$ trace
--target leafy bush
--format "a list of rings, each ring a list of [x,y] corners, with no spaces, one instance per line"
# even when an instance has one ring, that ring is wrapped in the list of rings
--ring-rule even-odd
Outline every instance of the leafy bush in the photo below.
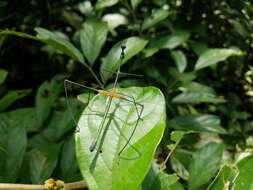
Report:
[[[0,182],[24,182],[41,183],[52,175],[67,181],[76,181],[81,179],[75,158],[73,133],[76,127],[67,109],[63,89],[63,81],[66,77],[78,82],[86,81],[87,86],[93,83],[110,88],[114,80],[112,75],[120,65],[123,72],[141,74],[145,80],[126,75],[117,83],[121,87],[144,86],[155,86],[162,90],[165,97],[167,120],[166,129],[151,168],[145,179],[146,170],[133,170],[133,173],[142,174],[133,183],[141,189],[208,189],[217,190],[233,184],[235,189],[250,189],[253,180],[250,174],[253,162],[252,155],[252,109],[253,105],[252,72],[252,29],[253,5],[248,1],[211,1],[178,1],[155,0],[151,1],[132,0],[128,1],[108,0],[94,3],[86,1],[75,4],[68,9],[69,5],[65,5],[63,10],[57,9],[59,16],[64,15],[66,27],[57,24],[52,26],[48,22],[43,29],[34,24],[36,36],[10,30],[1,31],[1,48],[8,46],[8,41],[14,38],[5,34],[15,35],[42,42],[42,50],[47,56],[42,58],[45,67],[52,62],[59,64],[52,80],[43,82],[38,89],[34,97],[30,90],[12,91],[8,89],[8,84],[3,83],[7,75],[8,65],[0,70],[1,91],[4,95],[0,101],[1,119],[0,132],[2,137],[0,143]],[[81,173],[89,172],[83,160],[82,149],[77,152]],[[73,113],[81,113],[80,103],[74,98],[69,97]],[[132,177],[126,170],[128,161],[120,172],[115,169],[112,178],[119,176]],[[127,46],[123,63],[119,59],[122,42]],[[19,99],[25,97],[34,99],[34,103],[28,103],[29,107]],[[99,184],[104,184],[108,189],[116,187],[100,178]],[[86,178],[91,189],[102,189],[106,187],[94,187],[90,179]],[[3,55],[8,54],[6,49]],[[15,170],[9,169],[14,166]],[[30,172],[26,173],[28,167]]]

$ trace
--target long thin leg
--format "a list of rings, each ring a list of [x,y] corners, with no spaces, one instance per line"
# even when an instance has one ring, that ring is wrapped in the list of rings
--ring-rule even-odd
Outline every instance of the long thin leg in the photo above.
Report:
[[[64,82],[64,87],[66,100],[68,109],[72,119],[74,122],[76,126],[76,132],[79,132],[80,130],[80,128],[77,121],[74,116],[71,110],[72,110],[71,107],[69,100],[68,90],[67,87],[68,87],[67,85],[69,84],[74,85],[88,89],[94,91],[98,91],[94,88],[91,88],[87,86],[71,81],[67,79],[65,79]]]
[[[121,155],[121,154],[129,143],[135,132],[139,122],[140,119],[141,121],[141,117],[143,110],[144,106],[141,104],[136,102],[134,97],[123,94],[119,94],[122,96],[126,96],[124,97],[123,98],[123,99],[130,102],[134,104],[137,115],[137,117],[138,117],[133,129],[133,130],[130,135],[124,146],[122,147],[118,154]],[[137,106],[137,105],[141,107],[140,113]],[[128,99],[129,97],[130,99],[130,100]]]

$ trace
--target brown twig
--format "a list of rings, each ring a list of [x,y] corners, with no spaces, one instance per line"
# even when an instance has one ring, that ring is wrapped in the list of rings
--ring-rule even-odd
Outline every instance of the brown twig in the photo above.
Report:
[[[44,185],[40,185],[24,184],[18,184],[4,183],[0,183],[0,190],[46,190],[45,186]],[[83,181],[77,181],[79,182],[67,183],[65,185],[65,189],[68,190],[79,190],[83,189],[87,187],[86,183]]]

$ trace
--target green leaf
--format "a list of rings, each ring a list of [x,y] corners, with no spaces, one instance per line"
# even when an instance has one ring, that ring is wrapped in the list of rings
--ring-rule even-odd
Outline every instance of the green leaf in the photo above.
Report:
[[[0,85],[4,82],[8,74],[8,72],[2,69],[0,69]]]
[[[187,41],[190,35],[190,33],[186,31],[179,31],[175,34],[169,35],[157,38],[152,40],[149,45],[145,51],[146,57],[150,57],[151,56],[161,49],[173,49],[179,46]]]
[[[106,119],[104,127],[100,134],[96,149],[91,153],[89,149],[94,139],[103,116],[107,98],[99,95],[95,96],[90,102],[89,106],[84,111],[79,121],[80,133],[76,133],[76,140],[77,158],[81,172],[88,185],[90,190],[115,190],[121,189],[136,190],[144,178],[150,166],[156,149],[162,137],[165,126],[165,104],[164,97],[160,90],[154,87],[147,87],[143,88],[137,87],[130,87],[132,88],[118,89],[120,93],[125,94],[129,96],[133,96],[136,102],[143,105],[143,112],[141,116],[142,120],[138,120],[136,108],[134,104],[124,100],[117,100],[113,99],[108,116]],[[140,106],[136,107],[140,112]],[[137,125],[136,129],[133,133],[136,123]],[[126,142],[130,138],[130,143]],[[130,137],[133,132],[132,139]],[[126,148],[122,149],[126,144]],[[93,114],[96,110],[96,115]],[[101,149],[102,153],[99,153]]]
[[[65,140],[62,150],[60,158],[60,170],[61,180],[62,178],[65,182],[69,182],[78,181],[82,179],[81,174],[79,168],[77,164],[75,150],[75,143],[73,135]]]
[[[41,126],[45,120],[46,120],[50,113],[51,109],[53,106],[61,90],[61,86],[60,85],[56,83],[57,82],[53,80],[49,82],[45,81],[39,88],[36,94],[36,98],[35,102],[36,108],[36,113],[38,121],[38,125]]]
[[[81,53],[74,45],[64,38],[56,33],[54,33],[48,30],[43,28],[38,27],[34,29],[37,33],[36,37],[25,33],[15,31],[7,30],[0,30],[0,35],[13,35],[25,38],[31,39],[42,42],[51,46],[57,50],[64,53],[70,57],[74,60],[79,62],[83,64],[85,64],[83,57]]]
[[[189,188],[193,190],[198,188],[205,184],[214,176],[215,172],[219,169],[219,165],[221,160],[224,148],[224,145],[220,143],[221,144],[215,143],[211,143],[206,145],[194,153],[192,160],[189,167],[189,181],[188,179]]]
[[[26,96],[31,93],[31,90],[29,89],[25,89],[27,90],[17,90],[9,91],[6,95],[1,98],[3,99],[0,99],[0,112],[3,111],[14,102]]]
[[[169,11],[160,9],[153,11],[151,16],[149,18],[145,19],[144,20],[143,24],[142,25],[142,30],[145,30],[165,19],[169,16],[170,12],[169,14]]]
[[[217,63],[225,60],[231,56],[242,56],[243,54],[244,53],[240,50],[236,49],[220,49],[216,48],[218,49],[209,49],[205,51],[205,52],[201,54],[195,66],[195,70],[203,69],[204,68],[213,65]]]
[[[41,184],[47,179],[51,176],[57,164],[57,161],[61,145],[59,144],[47,144],[49,145],[42,146],[38,148],[34,149],[30,151],[30,174],[32,183],[37,184]]]
[[[171,121],[171,125],[175,128],[177,128],[195,131],[200,132],[208,132],[222,134],[226,134],[226,131],[220,125],[220,119],[218,116],[207,114],[193,115],[189,114],[191,115],[179,116],[175,118]]]
[[[252,177],[253,169],[253,155],[249,156],[238,162],[237,166],[239,170],[239,176],[236,178],[233,190],[252,190],[253,188],[253,175]]]
[[[128,22],[127,17],[121,14],[117,13],[113,13],[111,14],[107,14],[102,17],[102,20],[106,22],[110,31],[113,33],[113,30],[119,26],[122,25],[126,25]]]
[[[192,104],[208,103],[212,103],[217,104],[226,102],[226,100],[222,98],[216,96],[216,95],[210,93],[202,92],[204,91],[201,91],[197,92],[185,92],[181,93],[172,99],[172,102],[175,103]]]
[[[142,0],[131,0],[131,5],[133,9],[136,9],[139,4],[140,4]]]
[[[177,142],[181,140],[185,134],[188,134],[190,132],[180,131],[179,130],[171,132],[171,140],[175,142]]]
[[[105,81],[109,79],[118,68],[121,64],[123,64],[137,54],[145,47],[148,42],[148,41],[138,37],[130,37],[126,39],[119,42],[115,45],[113,47],[109,52],[105,58],[104,57],[103,62],[100,69],[100,73],[102,77]],[[123,61],[120,60],[121,49],[121,45],[124,44],[126,45],[125,53],[125,57]]]
[[[70,111],[76,113],[76,109],[72,106],[72,110],[58,111],[54,111],[51,116],[46,127],[39,133],[30,138],[30,145],[33,146],[46,144],[59,142],[63,137],[75,127],[73,120],[71,116]]]
[[[215,178],[211,185],[212,185],[210,189],[211,190],[221,190],[225,189],[227,190],[226,186],[231,183],[232,184],[234,179],[237,175],[237,171],[234,172],[233,169],[233,167],[228,165],[224,165],[226,166],[223,166]]]
[[[183,52],[178,50],[179,51],[173,51],[172,50],[171,55],[175,62],[180,73],[184,72],[184,71],[186,68],[187,64],[187,60]]]
[[[47,44],[64,53],[70,57],[74,60],[79,62],[83,64],[85,64],[83,57],[81,53],[74,45],[64,38],[63,38],[55,33],[43,28],[38,27],[34,29],[37,33],[36,37],[43,42]]]
[[[3,151],[0,151],[0,182],[11,183],[16,183],[19,176],[19,172],[21,167],[22,162],[25,152],[27,143],[26,130],[25,126],[16,122],[14,116],[14,118],[9,116],[11,115],[4,113],[6,114],[0,114],[0,146]]]
[[[36,117],[35,108],[31,107],[32,108],[21,108],[13,110],[8,112],[4,112],[3,114],[4,114],[8,117],[11,122],[11,125],[19,127],[21,126],[25,127],[28,132],[34,132],[38,130],[37,127],[37,122]]]
[[[159,165],[155,163],[153,163],[151,168],[145,179],[142,184],[141,190],[181,190],[181,188],[174,188],[175,186],[173,185],[180,182],[178,182],[178,178],[176,174],[167,174],[160,170]]]
[[[89,19],[91,20],[86,21],[84,25],[84,29],[80,31],[80,40],[82,51],[85,56],[88,60],[90,64],[94,64],[94,63],[100,52],[106,40],[107,34],[108,33],[107,24],[98,20],[93,19]]]
[[[98,9],[99,11],[99,9],[103,9],[103,8],[112,6],[118,3],[119,0],[98,0],[95,6],[97,10]]]

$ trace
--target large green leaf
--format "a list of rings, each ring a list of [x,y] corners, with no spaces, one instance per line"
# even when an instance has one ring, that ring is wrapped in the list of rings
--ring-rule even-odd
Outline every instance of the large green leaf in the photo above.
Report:
[[[178,31],[177,33],[170,35],[163,36],[152,40],[149,45],[145,51],[146,57],[152,56],[155,53],[161,49],[173,49],[179,46],[187,41],[190,35],[190,33],[186,31]]]
[[[2,69],[0,69],[0,85],[4,82],[8,74],[8,72]]]
[[[208,93],[201,91],[197,92],[183,92],[178,95],[172,99],[172,102],[175,103],[193,104],[208,103],[215,103],[213,104],[223,103],[227,101],[223,98],[218,97],[215,95],[211,93]]]
[[[96,4],[96,9],[103,9],[103,8],[112,6],[118,3],[119,0],[98,0]]]
[[[118,68],[119,66],[127,61],[135,55],[139,53],[146,45],[148,41],[143,39],[139,37],[130,37],[126,39],[119,42],[115,45],[113,47],[109,52],[105,58],[104,57],[103,62],[101,66],[100,72],[102,76],[102,77],[105,81],[110,78],[113,74]],[[125,57],[123,61],[120,60],[121,49],[121,45],[124,44],[126,45],[125,53]]]
[[[37,184],[41,184],[47,179],[51,176],[57,164],[57,161],[61,145],[59,144],[49,144],[34,149],[30,151],[30,174],[32,183]]]
[[[80,40],[81,46],[83,53],[88,60],[90,64],[94,64],[95,61],[100,52],[100,51],[104,44],[106,40],[107,34],[108,33],[107,24],[104,22],[99,21],[99,20],[92,19],[87,21],[86,21],[84,25],[84,29],[80,31]]]
[[[178,182],[177,183],[178,178],[176,174],[167,174],[161,170],[157,164],[155,163],[153,163],[151,168],[144,181],[143,181],[141,190],[183,190],[183,189],[182,185]]]
[[[179,116],[171,120],[171,124],[174,128],[178,128],[195,131],[200,132],[209,132],[213,133],[224,134],[226,133],[225,129],[222,128],[220,124],[220,118],[217,116],[209,114],[201,114],[195,115],[191,114],[189,115]]]
[[[242,51],[237,49],[220,49],[216,48],[218,49],[209,49],[202,53],[197,61],[196,65],[195,66],[195,70],[203,69],[204,68],[215,64],[222,61],[226,60],[228,57],[233,56],[238,56],[243,55]]]
[[[43,28],[38,27],[34,29],[37,33],[36,37],[25,33],[15,31],[7,30],[0,30],[0,35],[13,35],[26,38],[35,40],[40,41],[51,46],[57,50],[64,53],[73,59],[83,64],[85,64],[84,59],[80,51],[71,43],[66,39],[56,33],[54,33],[48,30]]]
[[[162,137],[165,126],[165,103],[163,95],[157,88],[151,87],[139,88],[141,87],[130,87],[132,88],[119,89],[120,92],[129,96],[133,96],[136,102],[143,105],[143,112],[139,121],[136,108],[134,104],[125,100],[119,100],[113,99],[112,104],[99,138],[96,149],[91,153],[89,149],[97,133],[98,128],[101,122],[106,103],[108,103],[107,97],[98,95],[94,97],[84,111],[82,116],[79,121],[80,133],[76,133],[76,139],[77,157],[80,169],[83,176],[88,185],[90,190],[115,190],[121,189],[136,190],[144,178],[150,166],[156,149]],[[136,107],[140,112],[140,105]],[[95,116],[94,111],[98,111]],[[126,142],[130,138],[130,143]],[[122,148],[127,145],[122,152]],[[134,130],[137,123],[136,131]],[[133,132],[132,139],[130,137]]]
[[[84,60],[82,55],[80,51],[72,44],[67,40],[52,32],[46,29],[37,27],[35,30],[37,33],[36,37],[40,40],[47,44],[64,53],[71,57],[72,59],[84,64]]]
[[[22,98],[26,96],[31,93],[31,90],[29,89],[25,89],[27,90],[16,90],[10,91],[4,96],[0,99],[0,111],[3,111],[14,102],[17,100]]]
[[[215,172],[219,169],[219,165],[221,160],[224,148],[224,144],[213,143],[211,143],[206,145],[194,153],[192,160],[189,167],[189,181],[188,179],[189,188],[193,190],[198,188],[205,184],[214,176]]]
[[[253,155],[249,156],[240,161],[237,165],[239,171],[239,175],[236,179],[235,181],[234,188],[233,190],[252,190],[253,188],[253,175],[252,177],[253,171]]]
[[[15,118],[8,114],[4,113],[5,114],[0,114],[0,148],[0,182],[3,182],[16,183],[19,175],[19,171],[22,163],[23,158],[26,148],[27,141],[26,132],[26,126],[22,123],[18,123],[15,119]]]

